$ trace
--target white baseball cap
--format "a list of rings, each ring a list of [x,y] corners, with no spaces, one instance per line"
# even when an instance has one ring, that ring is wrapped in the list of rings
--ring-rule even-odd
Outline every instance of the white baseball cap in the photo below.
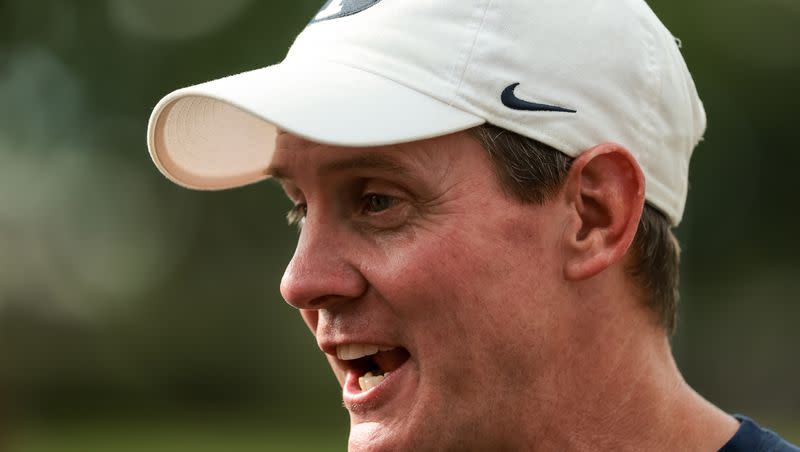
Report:
[[[690,155],[705,131],[705,112],[675,39],[643,0],[329,0],[299,35],[282,63],[174,91],[161,100],[153,110],[148,129],[148,145],[154,163],[169,179],[188,188],[212,190],[235,187],[266,179],[278,129],[318,142],[342,146],[375,146],[420,140],[468,129],[487,122],[541,141],[573,157],[604,141],[620,143],[634,155],[645,173],[646,199],[678,225],[684,211]]]

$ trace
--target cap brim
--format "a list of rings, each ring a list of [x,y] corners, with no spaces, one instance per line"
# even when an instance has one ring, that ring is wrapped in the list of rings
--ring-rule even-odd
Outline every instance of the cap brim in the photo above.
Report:
[[[485,123],[484,119],[450,106],[445,103],[375,74],[339,64],[318,61],[313,63],[287,62],[178,90],[168,95],[158,103],[151,116],[148,129],[148,145],[152,159],[163,174],[178,184],[193,189],[216,190],[244,185],[264,179],[272,157],[277,130],[282,130],[316,142],[333,145],[359,147],[387,145],[424,139],[464,130]]]

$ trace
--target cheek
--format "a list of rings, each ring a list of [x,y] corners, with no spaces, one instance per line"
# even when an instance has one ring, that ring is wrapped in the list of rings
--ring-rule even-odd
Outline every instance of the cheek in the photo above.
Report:
[[[477,225],[470,229],[460,227],[445,234],[418,234],[404,246],[394,246],[383,261],[385,265],[371,277],[376,288],[393,307],[409,336],[419,349],[448,355],[441,362],[447,362],[455,373],[480,365],[480,361],[494,360],[508,366],[521,353],[529,353],[520,343],[536,342],[535,336],[545,330],[543,323],[551,316],[547,315],[548,305],[552,299],[553,267],[552,248],[544,245],[545,238],[529,232],[537,228],[525,229],[511,221],[499,222],[495,220],[485,227],[475,221],[461,223]]]
[[[436,300],[427,300],[449,311],[469,311],[479,308],[482,312],[491,316],[501,316],[515,306],[530,305],[529,301],[536,299],[538,293],[549,291],[549,286],[557,280],[558,272],[554,246],[549,241],[536,227],[522,228],[516,221],[494,222],[489,226],[470,230],[459,228],[445,235],[421,237],[410,246],[397,249],[390,261],[390,266],[394,267],[398,282],[406,281],[420,291],[422,297],[426,293],[443,297]],[[424,306],[426,311],[437,306]]]

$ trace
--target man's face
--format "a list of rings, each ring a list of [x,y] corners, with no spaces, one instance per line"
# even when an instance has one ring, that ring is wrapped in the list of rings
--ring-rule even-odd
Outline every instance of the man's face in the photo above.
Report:
[[[539,206],[520,203],[502,192],[486,151],[465,132],[429,140],[376,148],[341,148],[316,144],[288,134],[280,135],[272,169],[303,218],[296,252],[283,277],[281,291],[286,301],[299,309],[343,386],[343,399],[351,419],[350,448],[428,450],[498,445],[501,439],[513,437],[514,425],[537,421],[519,418],[530,406],[520,407],[520,400],[538,400],[545,404],[557,397],[558,368],[565,361],[559,326],[564,321],[561,255],[562,208],[555,201]],[[385,377],[360,379],[368,371]]]

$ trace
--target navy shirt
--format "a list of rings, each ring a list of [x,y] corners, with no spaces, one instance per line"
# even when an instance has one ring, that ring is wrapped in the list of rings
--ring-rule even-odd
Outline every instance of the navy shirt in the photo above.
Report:
[[[736,417],[740,422],[740,427],[733,437],[718,452],[800,452],[800,448],[788,443],[773,432],[762,428],[749,418],[737,415]]]

